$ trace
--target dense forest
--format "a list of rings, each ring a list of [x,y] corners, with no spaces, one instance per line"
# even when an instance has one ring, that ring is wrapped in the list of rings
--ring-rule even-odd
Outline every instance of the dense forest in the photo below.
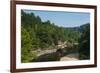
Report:
[[[31,62],[33,60],[37,59],[38,55],[38,53],[37,51],[41,50],[39,51],[41,51],[53,49],[56,49],[63,48],[58,46],[64,43],[65,43],[65,47],[64,45],[63,47],[65,51],[65,54],[72,52],[78,52],[79,54],[79,59],[81,60],[85,59],[89,59],[90,57],[90,24],[88,23],[81,25],[83,26],[75,27],[60,27],[56,25],[54,24],[56,23],[52,23],[50,22],[52,21],[48,20],[44,22],[42,21],[40,17],[35,15],[32,11],[32,13],[25,13],[22,9],[21,12],[21,62],[27,63],[25,62]]]

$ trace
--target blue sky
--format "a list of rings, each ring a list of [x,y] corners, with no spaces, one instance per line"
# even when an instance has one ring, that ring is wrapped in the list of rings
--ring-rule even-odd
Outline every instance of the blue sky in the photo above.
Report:
[[[54,11],[47,11],[39,10],[41,11],[33,10],[24,10],[24,12],[29,13],[33,13],[36,15],[34,16],[39,16],[42,20],[43,22],[49,20],[53,23],[56,23],[54,24],[62,27],[74,27],[82,25],[86,23],[89,23],[90,21],[90,13],[84,13],[80,12],[82,13],[76,12],[71,12],[57,11],[58,12]]]

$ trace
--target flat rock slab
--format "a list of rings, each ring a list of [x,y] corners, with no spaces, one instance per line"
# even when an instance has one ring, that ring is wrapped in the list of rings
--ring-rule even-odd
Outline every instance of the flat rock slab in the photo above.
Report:
[[[61,58],[60,61],[74,61],[79,60],[78,56],[79,58],[79,55],[75,53],[76,54],[69,54]]]

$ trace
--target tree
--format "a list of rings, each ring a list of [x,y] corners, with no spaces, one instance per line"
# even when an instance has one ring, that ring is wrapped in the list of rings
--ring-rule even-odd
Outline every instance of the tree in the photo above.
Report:
[[[90,59],[90,24],[89,23],[87,24],[86,25],[83,30],[79,43],[80,43],[79,46],[80,47],[79,50],[79,58],[82,59]]]
[[[22,27],[21,28],[21,61],[24,62],[28,62],[30,59],[31,61],[32,55],[30,52],[31,52],[32,44],[32,39],[31,41],[32,37],[31,39],[29,32],[25,29]]]

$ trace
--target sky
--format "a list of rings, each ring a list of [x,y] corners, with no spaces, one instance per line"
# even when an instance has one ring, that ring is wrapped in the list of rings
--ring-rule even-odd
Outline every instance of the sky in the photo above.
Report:
[[[50,22],[55,24],[56,25],[60,26],[61,27],[75,27],[80,26],[86,23],[89,23],[90,21],[90,13],[75,12],[71,12],[59,11],[50,11],[36,10],[24,10],[24,12],[29,13],[33,13],[36,15],[34,16],[39,16],[43,22],[48,21],[46,20],[50,20]]]

